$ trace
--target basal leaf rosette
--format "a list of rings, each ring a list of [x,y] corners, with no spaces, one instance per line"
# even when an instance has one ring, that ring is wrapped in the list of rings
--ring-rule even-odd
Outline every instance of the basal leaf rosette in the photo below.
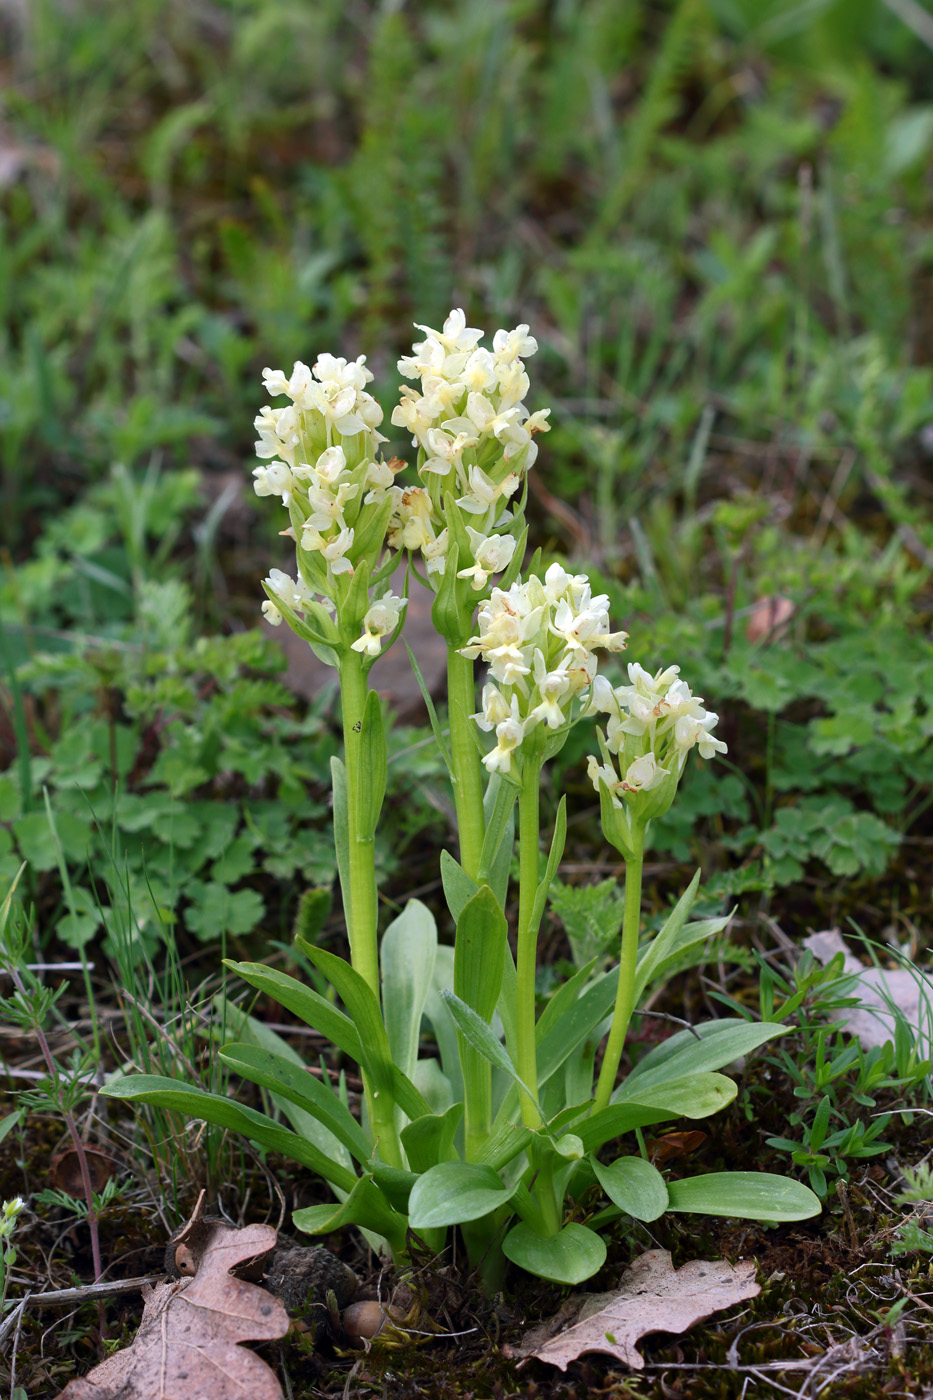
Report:
[[[495,744],[482,758],[486,769],[514,779],[524,753],[531,745],[541,761],[559,752],[574,721],[590,709],[600,650],[615,652],[624,649],[628,633],[610,631],[607,596],[593,596],[587,576],[570,574],[556,563],[548,569],[543,580],[533,575],[507,589],[495,588],[478,613],[478,632],[460,652],[469,659],[483,658],[490,678],[483,688],[481,710],[472,716],[480,730],[495,737]]]
[[[404,385],[391,422],[411,432],[422,486],[408,490],[396,487],[389,539],[393,546],[421,553],[426,583],[437,593],[456,545],[455,577],[467,581],[474,595],[484,594],[490,577],[507,570],[515,557],[523,507],[525,477],[537,455],[536,434],[548,430],[548,409],[531,414],[524,401],[530,386],[522,357],[536,353],[537,343],[525,324],[495,333],[492,351],[479,344],[483,331],[467,327],[463,310],[452,310],[440,331],[419,325],[425,336],[397,366],[404,377],[419,381],[419,389]]]
[[[594,754],[588,758],[588,774],[601,798],[604,835],[627,859],[634,849],[640,849],[648,823],[670,809],[690,751],[695,747],[705,760],[728,750],[726,744],[712,733],[719,715],[704,708],[702,697],[694,696],[675,664],[652,675],[637,663],[628,663],[629,684],[613,687],[605,676],[596,676],[587,713],[608,715],[604,730],[597,731],[602,763]]]
[[[363,356],[352,362],[323,353],[311,367],[297,361],[289,378],[281,370],[263,370],[266,391],[292,400],[286,407],[265,407],[254,421],[259,437],[255,450],[264,463],[253,470],[255,492],[261,496],[278,496],[289,513],[289,524],[281,533],[295,542],[297,579],[275,568],[263,583],[268,597],[262,609],[268,621],[277,626],[284,620],[317,649],[322,659],[333,664],[336,649],[351,647],[371,659],[379,653],[382,639],[398,630],[405,600],[381,588],[394,564],[385,553],[386,533],[392,511],[395,474],[403,465],[397,458],[387,462],[379,458],[381,407],[364,387],[373,379]]]

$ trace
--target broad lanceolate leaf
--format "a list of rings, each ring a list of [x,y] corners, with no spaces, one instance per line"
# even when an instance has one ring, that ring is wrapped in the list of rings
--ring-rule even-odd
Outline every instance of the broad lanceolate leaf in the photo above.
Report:
[[[763,1172],[723,1172],[707,1174],[668,1183],[669,1209],[673,1211],[774,1222],[793,1221],[809,1218],[821,1212],[820,1200],[809,1188],[787,1177]]]
[[[480,878],[488,882],[500,906],[504,908],[507,891],[509,871],[514,840],[514,810],[517,793],[515,785],[504,780],[500,774],[494,772],[490,777],[484,799],[484,810],[486,826],[480,861]]]
[[[613,1099],[613,1103],[636,1103],[690,1118],[703,1118],[728,1105],[736,1097],[737,1087],[734,1081],[725,1076],[714,1072],[686,1074],[649,1085],[635,1084],[630,1093]]]
[[[668,1207],[668,1190],[662,1175],[652,1164],[637,1155],[618,1159],[609,1165],[603,1165],[595,1158],[591,1158],[591,1166],[602,1188],[613,1204],[634,1218],[646,1222],[659,1218]]]
[[[606,1142],[635,1129],[654,1125],[681,1117],[700,1119],[711,1115],[727,1105],[735,1096],[737,1089],[734,1081],[715,1073],[682,1076],[645,1090],[644,1097],[632,1095],[630,1100],[612,1103],[603,1111],[563,1123],[564,1128],[580,1136],[587,1152],[596,1151]]]
[[[501,1069],[517,1086],[525,1088],[534,1099],[533,1091],[523,1084],[506,1049],[488,1026],[477,1014],[452,992],[446,991],[441,994],[450,1011],[459,1031],[474,1048],[495,1067]]]
[[[345,764],[335,755],[331,760],[334,838],[339,880],[345,914],[348,921],[350,917],[350,874],[349,829],[347,783]]]
[[[137,1075],[109,1083],[102,1091],[106,1096],[145,1103],[219,1125],[239,1133],[308,1167],[342,1190],[351,1191],[358,1180],[351,1170],[327,1157],[309,1142],[279,1125],[265,1115],[229,1099],[163,1076]]]
[[[648,959],[655,951],[656,942],[652,943],[636,972],[635,1002],[636,1006],[640,1003],[646,990],[651,984],[664,981],[672,966],[676,966],[683,952],[694,945],[705,942],[719,933],[730,923],[734,910],[727,915],[684,924],[670,944],[666,954]]]
[[[532,1130],[521,1124],[503,1123],[494,1129],[478,1153],[475,1160],[491,1166],[498,1171],[503,1169],[527,1147],[533,1136]]]
[[[246,1078],[299,1106],[325,1126],[361,1164],[367,1163],[373,1154],[373,1145],[351,1113],[332,1091],[304,1068],[259,1047],[243,1044],[229,1044],[219,1051],[221,1060]]]
[[[564,1015],[576,1001],[589,982],[597,960],[595,956],[560,985],[550,998],[536,1024],[536,1041],[539,1046],[545,1036]]]
[[[618,980],[618,968],[615,968],[592,983],[548,1031],[539,1045],[537,1054],[539,1081],[543,1083],[563,1065],[570,1054],[584,1041],[589,1038],[600,1024],[610,1013],[614,1004]]]
[[[358,786],[359,819],[359,830],[370,838],[374,835],[384,798],[387,779],[387,753],[380,697],[376,691],[368,690],[360,732],[359,760],[363,779]]]
[[[569,1223],[554,1235],[544,1236],[538,1234],[523,1220],[507,1234],[503,1242],[503,1251],[508,1259],[528,1272],[557,1283],[572,1285],[579,1283],[597,1273],[606,1259],[606,1245],[600,1235],[575,1222]]]
[[[394,1252],[404,1251],[406,1235],[406,1221],[404,1216],[393,1210],[371,1176],[365,1176],[356,1180],[353,1188],[343,1202],[303,1208],[293,1212],[292,1220],[296,1228],[313,1235],[329,1234],[349,1224],[354,1224],[385,1238]]]
[[[465,904],[457,921],[454,970],[454,990],[457,996],[488,1024],[492,1019],[498,1001],[502,979],[507,929],[506,919],[490,887],[484,884]]]
[[[459,920],[462,911],[469,900],[477,893],[479,886],[463,869],[453,856],[446,850],[442,850],[440,858],[440,867],[443,887],[448,908],[455,923]]]
[[[357,1063],[361,1063],[362,1048],[358,1031],[349,1017],[304,983],[278,970],[261,963],[243,963],[227,960],[225,965],[251,985],[273,997],[278,1003],[298,1016],[310,1027],[318,1031]]]
[[[375,1090],[389,1095],[409,1118],[416,1118],[430,1113],[430,1107],[404,1074],[393,1061],[384,1024],[375,995],[367,983],[346,960],[325,950],[301,942],[303,949],[311,960],[332,984],[347,1007],[360,1039],[359,1062],[371,1079]]]
[[[425,1004],[425,1015],[433,1030],[444,1075],[450,1083],[454,1101],[463,1100],[463,1089],[459,1053],[459,1040],[455,1023],[443,998],[443,993],[452,987],[454,974],[454,948],[442,943],[437,950],[433,982]]]
[[[545,874],[536,891],[531,916],[531,926],[535,931],[539,930],[551,884],[557,872],[563,853],[566,837],[566,797],[562,796],[558,806],[553,834]]]
[[[444,1113],[423,1116],[406,1125],[401,1132],[401,1140],[412,1169],[417,1172],[424,1172],[439,1163],[454,1157],[453,1140],[463,1114],[463,1102],[456,1102]]]
[[[302,1057],[280,1036],[261,1021],[249,1015],[223,995],[219,994],[213,999],[226,1035],[246,1045],[260,1049],[279,1057],[305,1075],[307,1069]],[[272,1101],[299,1135],[309,1140],[325,1154],[351,1168],[352,1164],[351,1154],[345,1145],[324,1125],[323,1121],[272,1087],[271,1092]]]
[[[457,922],[454,965],[454,992],[486,1025],[492,1020],[500,992],[507,936],[506,919],[490,887],[484,884],[464,907]],[[473,1158],[478,1147],[488,1135],[492,1119],[491,1062],[460,1032],[459,1049],[466,1106],[465,1119],[466,1157]]]
[[[613,1102],[638,1097],[642,1090],[659,1083],[697,1071],[714,1071],[726,1066],[774,1037],[787,1033],[787,1027],[775,1023],[743,1021],[734,1017],[699,1024],[692,1030],[685,1030],[677,1033],[648,1053],[613,1094]]]
[[[409,1197],[409,1223],[414,1230],[433,1229],[476,1220],[490,1214],[509,1201],[515,1193],[517,1183],[510,1187],[505,1186],[496,1171],[486,1165],[449,1161],[439,1164],[420,1176]]]
[[[384,1022],[392,1059],[406,1076],[412,1077],[417,1056],[424,1005],[432,982],[437,949],[437,931],[433,915],[419,900],[410,900],[403,911],[386,929],[381,942],[380,953],[383,987]]]

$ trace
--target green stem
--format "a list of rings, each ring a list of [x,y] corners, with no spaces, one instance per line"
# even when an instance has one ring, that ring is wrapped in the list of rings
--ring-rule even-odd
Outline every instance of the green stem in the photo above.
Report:
[[[459,654],[453,644],[447,643],[447,669],[452,777],[460,846],[460,863],[471,879],[478,880],[485,827],[483,800],[484,785],[481,759],[471,728],[470,716],[476,708],[476,700],[473,662]]]
[[[532,916],[539,880],[539,787],[542,762],[529,750],[523,757],[522,785],[519,797],[519,917],[516,964],[517,982],[516,1037],[517,1067],[521,1079],[536,1095],[537,1079],[535,1027],[535,980],[537,949],[537,932]],[[542,1121],[535,1103],[527,1093],[520,1091],[522,1118],[527,1128],[538,1129]]]
[[[592,1112],[596,1113],[607,1107],[615,1084],[627,1032],[634,1006],[634,994],[641,907],[644,829],[633,821],[632,826],[632,857],[626,860],[625,898],[618,987],[612,1022],[596,1090]]]
[[[369,986],[381,1006],[377,926],[378,918],[374,852],[374,823],[364,823],[360,816],[367,805],[362,800],[370,776],[365,772],[361,753],[362,733],[368,689],[361,655],[347,647],[340,658],[339,670],[346,771],[349,879],[349,889],[343,891],[351,964]],[[391,1166],[403,1167],[404,1157],[398,1135],[394,1103],[389,1095],[376,1093],[365,1071],[361,1068],[369,1125],[384,1161]]]
[[[362,785],[368,781],[361,760],[361,732],[368,689],[360,654],[348,649],[341,659],[339,669],[347,790],[347,811],[349,846],[349,890],[343,892],[352,965],[369,985],[378,1001],[380,990],[377,932],[377,901],[374,856],[374,831],[363,829],[360,821]]]

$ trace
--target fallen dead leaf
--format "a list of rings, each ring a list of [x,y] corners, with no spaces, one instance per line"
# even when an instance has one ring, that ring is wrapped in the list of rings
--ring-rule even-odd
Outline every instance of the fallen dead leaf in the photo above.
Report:
[[[66,1147],[53,1156],[49,1165],[49,1174],[51,1185],[75,1198],[84,1197],[84,1187],[78,1155],[73,1147]],[[84,1153],[92,1190],[96,1193],[100,1193],[114,1174],[115,1164],[113,1157],[101,1150],[84,1145]]]
[[[240,1342],[278,1339],[287,1333],[290,1321],[284,1305],[260,1286],[232,1275],[230,1269],[268,1254],[276,1242],[276,1231],[269,1226],[253,1225],[240,1229],[214,1224],[193,1276],[143,1289],[144,1309],[139,1331],[131,1346],[104,1361],[84,1378],[71,1381],[56,1400],[282,1400],[282,1392],[274,1372],[258,1356],[240,1346]]]
[[[599,1352],[609,1355],[633,1369],[642,1370],[645,1363],[634,1342],[654,1332],[681,1333],[717,1312],[758,1295],[754,1261],[692,1261],[675,1271],[669,1251],[653,1249],[638,1257],[623,1275],[618,1291],[580,1296],[567,1302],[555,1318],[529,1331],[518,1348],[509,1349],[512,1359],[546,1361],[562,1370],[585,1353]]]
[[[858,1038],[863,1048],[870,1049],[894,1040],[896,1021],[894,1007],[917,1033],[918,1051],[926,1058],[933,1050],[926,1029],[929,1022],[929,1007],[933,999],[933,982],[928,974],[916,967],[885,969],[865,965],[851,951],[837,929],[810,934],[802,943],[824,967],[841,951],[844,956],[844,973],[858,976],[858,988],[851,993],[858,996],[860,1005],[830,1013],[832,1018],[844,1024],[847,1033]]]

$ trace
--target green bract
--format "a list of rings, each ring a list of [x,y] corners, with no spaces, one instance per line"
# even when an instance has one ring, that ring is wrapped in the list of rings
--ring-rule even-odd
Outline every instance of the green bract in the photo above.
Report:
[[[257,491],[283,499],[295,548],[296,576],[270,570],[264,609],[272,622],[285,621],[339,672],[345,754],[332,762],[335,850],[347,926],[349,960],[297,939],[335,999],[263,963],[228,963],[243,980],[291,1011],[359,1066],[365,1092],[358,1120],[339,1085],[312,1076],[246,1017],[220,1054],[226,1066],[268,1091],[280,1120],[157,1076],[120,1077],[106,1092],[184,1112],[245,1133],[262,1146],[288,1154],[330,1182],[336,1201],[296,1212],[295,1227],[314,1235],[354,1223],[402,1260],[413,1240],[439,1251],[454,1226],[489,1287],[497,1285],[507,1261],[559,1283],[576,1284],[600,1269],[607,1251],[597,1226],[622,1214],[647,1223],[669,1210],[791,1221],[818,1213],[817,1196],[795,1181],[762,1173],[719,1173],[671,1183],[639,1152],[640,1137],[608,1162],[599,1155],[607,1143],[676,1118],[703,1119],[731,1101],[737,1086],[719,1070],[784,1031],[780,1023],[722,1020],[680,1032],[647,1053],[620,1085],[618,1073],[631,1014],[688,949],[722,930],[727,918],[689,922],[699,873],[654,938],[640,943],[642,858],[651,821],[671,807],[691,747],[709,758],[726,747],[711,734],[716,720],[671,666],[651,674],[630,665],[628,685],[614,686],[597,671],[605,654],[623,650],[626,634],[610,630],[607,598],[558,565],[522,576],[526,479],[547,414],[528,414],[523,356],[538,348],[526,325],[496,334],[491,352],[456,311],[439,332],[429,331],[398,368],[421,383],[421,394],[406,388],[392,421],[412,431],[422,486],[396,485],[398,462],[379,459],[381,410],[367,392],[365,364],[321,356],[314,366],[265,372],[266,387],[292,404],[261,413]],[[432,615],[448,649],[449,737],[431,719],[452,780],[460,854],[443,853],[441,874],[454,942],[441,941],[432,911],[413,899],[379,936],[373,847],[386,787],[387,752],[381,705],[367,675],[404,624],[405,600],[387,589],[400,560],[434,592]],[[561,749],[571,727],[597,713],[608,717],[589,771],[601,798],[605,834],[626,860],[621,942],[581,965],[536,1018],[537,937],[565,846],[566,812],[561,801],[544,872],[539,863],[539,796],[543,766]],[[589,1225],[567,1218],[567,1209],[595,1186],[610,1203]],[[514,958],[505,911],[517,824],[519,868]],[[489,672],[479,708],[473,667],[481,658]]]

